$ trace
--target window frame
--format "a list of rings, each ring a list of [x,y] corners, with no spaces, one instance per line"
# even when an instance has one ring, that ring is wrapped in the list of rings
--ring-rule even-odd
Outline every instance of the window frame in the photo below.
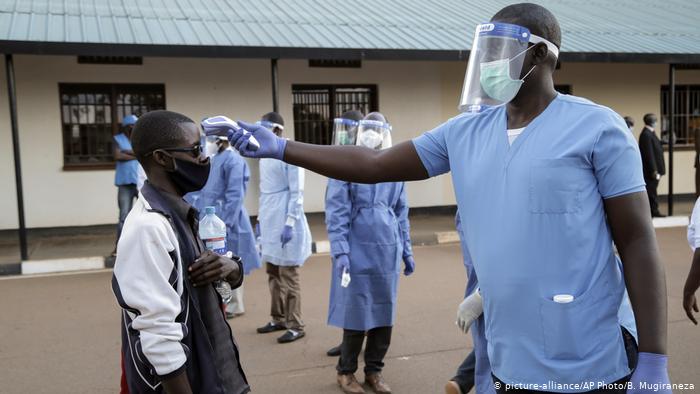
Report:
[[[66,142],[67,134],[64,127],[73,123],[66,123],[63,108],[63,94],[108,94],[110,98],[109,105],[110,109],[111,129],[111,138],[118,134],[121,126],[121,119],[118,118],[118,95],[121,93],[127,93],[162,94],[162,105],[163,109],[167,108],[167,101],[166,88],[164,83],[86,83],[58,82],[58,98],[59,106],[63,164],[62,171],[81,171],[104,170],[114,169],[116,166],[116,162],[113,157],[113,144],[109,154],[113,160],[106,162],[81,162],[75,163],[67,162],[66,159],[69,154],[66,150]]]
[[[672,118],[685,118],[686,128],[682,137],[688,141],[680,144],[677,140],[674,144],[674,151],[695,151],[695,134],[690,126],[690,117],[700,117],[700,115],[694,115],[690,113],[691,101],[690,96],[692,92],[696,92],[700,101],[700,84],[676,84],[675,87],[676,94],[682,91],[685,95],[684,108],[680,108],[681,104],[676,100],[675,105],[677,112],[671,115]],[[665,103],[670,100],[670,86],[667,84],[660,85],[659,94],[660,105],[659,112],[659,138],[664,132],[668,132],[668,121],[669,115],[663,111],[669,109],[670,103]],[[663,143],[664,150],[668,151],[669,143]],[[680,136],[679,129],[675,129],[676,136]]]
[[[294,96],[295,92],[306,90],[327,90],[329,97],[328,96],[329,121],[331,124],[331,134],[332,132],[332,125],[333,119],[338,117],[342,114],[336,114],[336,89],[346,89],[350,88],[367,89],[369,90],[369,112],[379,111],[379,89],[378,84],[292,84],[292,104],[293,114],[295,105]],[[297,139],[298,132],[295,127],[294,133],[295,141],[317,144],[317,141],[310,141],[303,139]],[[293,116],[292,123],[296,124],[297,120]],[[332,134],[328,139],[332,140]]]

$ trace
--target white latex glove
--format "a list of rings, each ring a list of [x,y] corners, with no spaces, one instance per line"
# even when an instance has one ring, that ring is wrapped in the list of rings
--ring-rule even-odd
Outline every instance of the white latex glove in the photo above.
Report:
[[[461,329],[463,333],[467,334],[471,325],[483,312],[483,301],[478,288],[474,293],[465,298],[459,306],[457,316],[456,325]]]

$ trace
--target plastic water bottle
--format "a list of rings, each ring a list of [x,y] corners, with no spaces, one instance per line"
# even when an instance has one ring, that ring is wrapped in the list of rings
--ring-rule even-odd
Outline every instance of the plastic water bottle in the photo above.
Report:
[[[227,236],[226,224],[215,214],[216,208],[208,205],[205,209],[205,215],[199,224],[199,236],[206,248],[220,255],[227,255],[226,244],[226,234]],[[220,295],[224,303],[228,303],[232,296],[232,290],[228,282],[224,280],[219,280],[215,282],[215,288]]]

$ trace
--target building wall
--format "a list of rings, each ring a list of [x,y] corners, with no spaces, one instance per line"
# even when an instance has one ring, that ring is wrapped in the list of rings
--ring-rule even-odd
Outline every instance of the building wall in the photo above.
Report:
[[[316,68],[309,68],[305,60],[288,60],[279,62],[280,92],[280,106],[281,112],[287,123],[292,125],[292,84],[330,84],[334,83],[351,84],[378,84],[379,110],[386,116],[393,127],[392,139],[394,144],[411,139],[432,128],[442,122],[441,63],[431,62],[396,62],[364,61],[360,69]],[[451,191],[451,182],[449,176],[443,176],[432,179],[407,184],[408,201],[413,207],[444,205],[454,204],[454,195]],[[317,174],[307,172],[305,209],[310,212],[323,211],[325,190],[327,179]]]
[[[572,85],[574,95],[585,97],[611,108],[623,116],[632,116],[635,121],[635,135],[638,136],[643,126],[643,117],[645,113],[655,113],[659,115],[661,106],[660,97],[660,86],[668,84],[668,65],[658,64],[618,64],[596,63],[565,63],[555,74],[555,83]],[[695,193],[693,162],[695,151],[674,151],[674,194]],[[700,84],[700,70],[683,70],[676,73],[676,84]],[[662,178],[658,189],[660,194],[668,194],[668,176]]]
[[[18,94],[18,108],[27,227],[75,226],[112,223],[117,222],[116,188],[113,184],[114,170],[90,171],[64,171],[58,84],[62,82],[127,83],[165,83],[166,103],[168,109],[185,113],[196,121],[206,115],[221,113],[241,114],[247,118],[270,106],[269,62],[261,60],[237,60],[146,58],[143,66],[77,65],[76,57],[52,56],[14,56]],[[2,160],[2,183],[14,185],[14,178],[9,176],[12,167],[4,153],[8,145],[1,143]],[[8,208],[0,219],[0,229],[16,228],[16,211]],[[1,207],[14,207],[15,202],[12,187],[3,188],[0,200]],[[2,112],[1,138],[9,140],[9,118]],[[0,111],[6,111],[7,104],[0,104]],[[0,100],[4,100],[6,94],[4,89]]]
[[[235,118],[254,120],[272,108],[269,60],[145,58],[143,66],[93,65],[77,64],[75,56],[16,56],[19,122],[21,141],[27,227],[73,226],[115,223],[117,219],[116,189],[113,185],[114,170],[64,171],[58,83],[165,83],[167,109],[184,113],[197,121],[206,115],[225,114]],[[308,68],[305,61],[284,60],[279,62],[280,80],[280,109],[288,124],[288,136],[293,138],[291,85],[299,83],[348,83],[377,84],[380,108],[394,124],[394,142],[405,141],[441,122],[441,107],[440,62],[364,62],[361,69],[330,69]],[[454,204],[449,178],[442,177],[412,184],[408,188],[410,202],[414,206]],[[305,209],[309,212],[323,211],[326,179],[310,172],[307,176]],[[7,186],[0,195],[0,204],[4,207],[14,207],[0,218],[0,229],[17,228],[14,190]],[[251,214],[257,214],[258,163],[250,161],[252,173],[251,185],[246,204]],[[11,155],[3,154],[12,144],[3,142],[0,175],[4,183],[14,185]],[[9,140],[9,116],[0,111],[0,138]],[[0,101],[1,111],[7,111],[7,102]],[[420,97],[422,100],[407,100],[406,97]],[[0,99],[5,100],[6,94],[1,94]]]
[[[26,56],[15,56],[20,134],[27,224],[31,227],[73,226],[114,223],[117,219],[116,189],[113,185],[114,170],[86,171],[64,171],[58,87],[58,83],[165,83],[167,109],[187,114],[196,121],[207,115],[226,114],[234,118],[257,120],[261,114],[271,110],[270,63],[266,60],[145,58],[143,66],[78,65],[74,56]],[[287,123],[287,136],[293,139],[292,84],[377,84],[380,108],[394,126],[394,143],[406,141],[456,115],[466,62],[423,62],[365,61],[360,69],[309,68],[304,60],[281,60],[279,64],[280,92],[280,110]],[[623,115],[632,115],[637,123],[636,133],[640,132],[643,113],[660,111],[659,87],[667,82],[667,65],[566,63],[555,74],[556,83],[573,85],[573,93],[610,107]],[[0,229],[17,228],[17,221],[10,127],[5,80],[0,78],[0,180],[5,185],[0,193],[0,206],[7,207],[0,217]],[[442,176],[426,181],[408,183],[409,202],[413,207],[451,205],[455,203],[450,176]],[[677,194],[694,192],[692,159],[694,152],[676,152],[674,189]],[[320,175],[307,173],[305,209],[309,212],[322,211],[326,179]],[[251,214],[257,214],[258,163],[250,159],[252,177],[246,204]],[[679,71],[676,83],[700,83],[700,71]],[[659,186],[662,194],[667,190],[666,177]]]

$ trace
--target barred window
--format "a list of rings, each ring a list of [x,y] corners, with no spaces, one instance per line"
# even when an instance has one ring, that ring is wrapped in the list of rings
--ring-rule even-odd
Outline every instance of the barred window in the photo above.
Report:
[[[372,85],[293,85],[293,112],[294,118],[295,140],[308,143],[326,145],[331,144],[333,119],[342,115],[345,111],[358,110],[366,114],[378,110],[377,86]]]
[[[670,118],[674,123],[674,132],[676,137],[673,143],[681,146],[692,146],[695,141],[695,132],[700,129],[700,85],[676,85],[675,90],[675,100],[674,111],[669,118],[670,100],[670,91],[668,85],[661,86],[661,115],[660,119],[661,135],[663,143],[668,143],[668,135],[670,127]]]
[[[164,85],[126,84],[59,84],[64,154],[64,169],[95,169],[110,168],[114,167],[113,146],[113,135],[120,133],[121,121],[125,115],[133,114],[138,116],[152,110],[165,109],[165,96]]]

